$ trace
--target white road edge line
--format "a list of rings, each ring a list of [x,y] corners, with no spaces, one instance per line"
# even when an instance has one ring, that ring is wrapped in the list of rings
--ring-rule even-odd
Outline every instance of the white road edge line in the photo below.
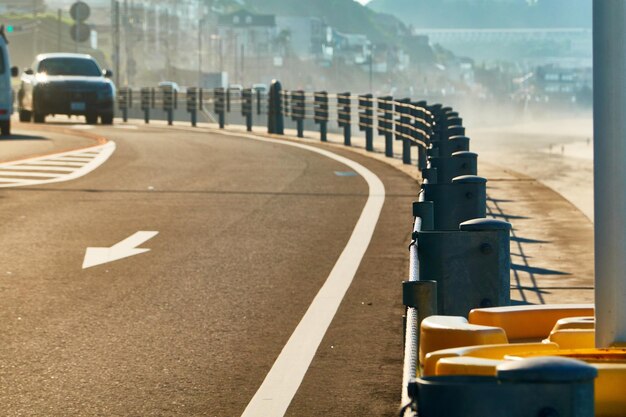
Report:
[[[241,417],[280,417],[284,416],[306,373],[312,360],[345,295],[352,282],[373,235],[385,200],[385,189],[381,180],[372,172],[360,164],[349,159],[319,148],[302,144],[242,134],[232,134],[232,136],[244,137],[260,141],[296,147],[323,155],[349,167],[364,178],[369,188],[369,195],[360,217],[346,246],[341,254],[327,279],[279,355],[260,387],[244,411]]]

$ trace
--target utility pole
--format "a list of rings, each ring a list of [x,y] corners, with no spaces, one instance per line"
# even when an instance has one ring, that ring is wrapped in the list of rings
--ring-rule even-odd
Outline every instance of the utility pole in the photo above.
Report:
[[[240,63],[240,67],[241,77],[240,81],[243,87],[244,85],[245,87],[245,71],[244,73],[245,65],[244,67],[245,59],[244,61],[245,55],[245,47],[244,43],[241,44]]]
[[[597,348],[624,346],[626,342],[626,283],[624,272],[626,268],[626,212],[625,176],[626,156],[626,120],[622,114],[626,106],[626,51],[623,44],[626,33],[626,3],[622,0],[593,0],[593,11],[594,155],[594,175],[595,291],[595,343]]]
[[[124,46],[124,53],[125,85],[128,86],[129,82],[129,57],[130,53],[129,46],[129,19],[128,4],[128,0],[124,0],[123,7],[123,13],[122,20],[123,24]]]
[[[58,52],[62,52],[62,9],[58,9],[58,31],[57,48]]]
[[[202,30],[204,19],[204,17],[203,17],[199,19],[198,24],[198,55],[197,59],[198,63],[198,79],[197,84],[200,89],[202,82]]]
[[[114,74],[115,84],[119,86],[120,78],[120,13],[119,0],[112,0],[112,51],[114,70]]]

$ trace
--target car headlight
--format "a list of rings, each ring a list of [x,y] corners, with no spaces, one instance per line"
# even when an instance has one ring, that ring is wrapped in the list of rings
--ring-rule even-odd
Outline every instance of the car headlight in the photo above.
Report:
[[[99,100],[112,99],[113,97],[113,89],[111,85],[109,84],[104,84],[99,87],[97,91],[97,95]]]

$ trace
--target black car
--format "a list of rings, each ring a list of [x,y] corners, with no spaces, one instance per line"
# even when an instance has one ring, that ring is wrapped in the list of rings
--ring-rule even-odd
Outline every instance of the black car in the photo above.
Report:
[[[65,53],[38,54],[32,69],[25,70],[21,80],[21,84],[18,94],[18,108],[20,121],[25,122],[32,120],[36,123],[44,123],[46,115],[84,115],[88,124],[96,124],[99,116],[102,124],[112,124],[114,113],[115,86],[110,79],[112,75],[110,71],[101,69],[95,60],[89,55]]]

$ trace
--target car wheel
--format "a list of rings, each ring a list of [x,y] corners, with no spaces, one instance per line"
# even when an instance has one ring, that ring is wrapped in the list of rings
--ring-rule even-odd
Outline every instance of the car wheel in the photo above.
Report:
[[[10,120],[2,120],[4,121],[0,121],[0,134],[3,136],[9,136],[11,133],[11,129]]]
[[[45,123],[46,114],[34,112],[33,119],[34,119],[34,123]]]
[[[32,114],[30,111],[24,110],[20,110],[19,113],[19,121],[22,122],[30,122],[32,118]]]
[[[96,124],[97,124],[98,117],[97,114],[87,114],[86,116],[85,114],[86,123],[91,125]]]
[[[100,119],[102,124],[105,125],[109,125],[113,124],[113,114],[107,114],[109,113],[100,115]]]

